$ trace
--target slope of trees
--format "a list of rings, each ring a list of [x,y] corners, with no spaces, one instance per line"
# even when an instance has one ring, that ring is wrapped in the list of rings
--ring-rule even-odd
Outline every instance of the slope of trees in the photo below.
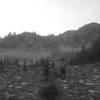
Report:
[[[82,51],[76,54],[74,58],[70,60],[69,64],[74,65],[79,65],[88,64],[100,62],[100,37],[92,44],[91,48],[86,50],[82,49]]]
[[[75,47],[81,47],[97,39],[100,34],[99,35],[100,31],[100,24],[95,23],[92,23],[85,25],[77,30],[67,31],[57,36],[50,34],[52,35],[45,36],[41,36],[37,34],[35,33],[37,32],[24,32],[20,34],[16,35],[15,31],[14,33],[10,33],[6,36],[4,38],[0,39],[0,47],[5,48],[19,48],[23,47],[27,49],[28,47],[28,49],[33,47],[38,46],[42,48],[47,48],[51,49],[52,47],[56,47],[60,45],[63,45]]]
[[[6,50],[13,51],[11,50],[16,50],[25,51],[25,50],[29,52],[39,52],[43,51],[46,52],[46,51],[50,52],[50,56],[57,57],[61,57],[62,55],[66,55],[68,56],[67,59],[67,63],[71,57],[72,58],[72,53],[70,58],[70,55],[69,57],[70,53],[73,52],[80,52],[78,51],[83,50],[79,53],[75,55],[79,57],[77,58],[79,62],[80,58],[84,58],[88,54],[89,57],[91,56],[89,55],[94,56],[91,52],[95,52],[96,55],[98,55],[96,53],[97,51],[93,49],[98,47],[97,46],[95,47],[98,43],[96,43],[96,42],[100,36],[100,24],[96,23],[89,23],[91,24],[87,24],[77,30],[75,30],[67,31],[57,36],[50,34],[52,35],[45,36],[41,36],[37,34],[35,33],[37,32],[24,32],[20,34],[17,35],[14,31],[14,33],[10,33],[6,36],[4,38],[0,38],[0,51],[2,53],[1,51],[6,52]],[[65,47],[65,52],[61,51],[60,47]],[[67,47],[73,49],[72,51],[66,49]],[[86,62],[88,58],[88,56],[84,61]],[[80,57],[77,55],[81,55]],[[95,60],[97,59],[96,56],[95,59]],[[74,49],[78,49],[76,50],[75,51]],[[92,48],[91,50],[89,49]],[[90,63],[89,61],[88,63]],[[92,50],[94,51],[91,51]]]

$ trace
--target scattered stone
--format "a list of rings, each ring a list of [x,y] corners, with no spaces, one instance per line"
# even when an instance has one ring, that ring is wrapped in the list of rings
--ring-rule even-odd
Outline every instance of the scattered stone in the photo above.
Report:
[[[11,88],[15,86],[11,84],[7,86],[9,87],[10,88]]]
[[[27,85],[29,83],[27,82],[22,82],[19,84],[23,85]]]
[[[73,68],[77,68],[79,66],[73,66]]]
[[[14,88],[18,89],[22,88],[22,86],[17,86]]]
[[[10,97],[16,96],[16,94],[11,94],[7,92],[6,91],[5,96]]]
[[[84,80],[80,79],[82,80],[79,80],[79,83],[84,83]]]
[[[94,72],[97,72],[99,70],[95,69],[94,68]]]
[[[91,83],[85,82],[86,85],[94,85],[94,83]]]
[[[18,80],[21,80],[23,78],[19,76],[15,76],[14,78]]]

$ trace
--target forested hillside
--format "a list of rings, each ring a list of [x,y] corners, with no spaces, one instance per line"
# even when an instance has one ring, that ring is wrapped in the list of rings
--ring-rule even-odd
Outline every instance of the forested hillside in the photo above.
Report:
[[[65,55],[70,55],[70,53],[74,53],[79,52],[82,50],[86,50],[92,48],[96,48],[91,45],[94,45],[97,40],[99,39],[100,35],[100,24],[96,23],[89,23],[91,24],[87,24],[81,27],[77,30],[65,31],[67,32],[61,33],[62,34],[56,36],[52,34],[47,36],[41,36],[39,35],[35,32],[24,32],[20,34],[17,35],[14,31],[14,33],[10,33],[6,36],[4,38],[0,38],[0,54],[1,56],[4,55],[14,56],[30,58],[49,57],[53,56],[54,57],[61,56],[67,54]]]

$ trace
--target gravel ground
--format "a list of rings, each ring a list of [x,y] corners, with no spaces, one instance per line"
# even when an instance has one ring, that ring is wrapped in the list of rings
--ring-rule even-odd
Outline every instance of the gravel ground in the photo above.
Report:
[[[100,100],[100,64],[90,64],[86,65],[70,66],[66,65],[66,75],[64,79],[60,78],[56,78],[53,82],[54,86],[55,85],[59,92],[58,97],[57,96],[56,100]],[[51,81],[45,82],[47,81],[43,81],[42,70],[41,68],[31,68],[26,72],[24,72],[19,69],[17,71],[16,66],[5,66],[6,70],[5,68],[4,72],[0,72],[0,100],[42,100],[41,97],[41,95],[39,93],[41,89],[47,86],[47,87],[49,86]]]

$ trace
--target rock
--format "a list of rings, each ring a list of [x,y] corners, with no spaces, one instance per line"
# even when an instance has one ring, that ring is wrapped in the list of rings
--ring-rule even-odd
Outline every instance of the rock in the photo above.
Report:
[[[23,85],[27,85],[29,83],[27,82],[22,82],[19,84]]]

